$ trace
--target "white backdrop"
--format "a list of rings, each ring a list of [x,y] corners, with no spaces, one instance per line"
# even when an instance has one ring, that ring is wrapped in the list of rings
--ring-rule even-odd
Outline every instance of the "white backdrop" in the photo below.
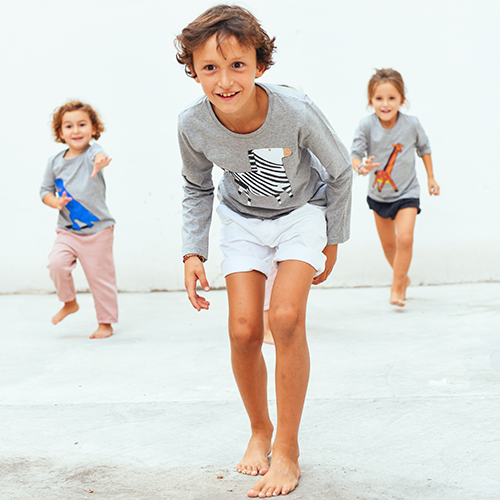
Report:
[[[0,198],[2,221],[0,253],[0,293],[46,291],[54,290],[45,265],[55,236],[56,212],[42,204],[37,193],[48,157],[61,149],[50,135],[50,113],[70,97],[87,101],[99,110],[107,129],[99,141],[114,160],[105,172],[108,189],[108,205],[117,222],[115,233],[115,257],[120,291],[174,290],[183,288],[180,237],[181,168],[176,135],[177,114],[201,93],[200,86],[184,75],[183,68],[176,62],[172,39],[183,27],[215,2],[198,0],[182,3],[157,0],[88,0],[84,3],[59,0],[2,2],[0,7],[1,93],[0,145],[3,194]],[[423,213],[418,217],[411,275],[414,283],[453,283],[500,279],[500,235],[499,168],[495,157],[499,134],[499,102],[498,26],[500,19],[500,2],[493,0],[464,1],[432,0],[352,0],[348,2],[276,0],[239,1],[259,18],[270,35],[277,37],[276,64],[261,80],[289,84],[307,93],[323,110],[349,148],[358,120],[366,115],[366,85],[375,67],[394,67],[402,73],[409,91],[410,113],[419,117],[431,140],[436,178],[442,189],[442,196],[431,199],[426,193],[425,169],[419,160]],[[355,179],[351,240],[340,248],[338,265],[326,286],[382,285],[390,283],[391,271],[383,256],[371,214],[365,203],[366,179]],[[211,286],[224,286],[219,269],[218,221],[214,218],[210,260],[207,265]],[[87,287],[79,267],[76,276],[79,290]]]

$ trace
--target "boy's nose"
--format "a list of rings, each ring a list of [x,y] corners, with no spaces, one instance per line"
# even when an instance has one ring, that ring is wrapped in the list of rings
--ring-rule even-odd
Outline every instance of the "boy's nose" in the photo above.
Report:
[[[221,87],[225,89],[230,87],[232,83],[231,76],[230,78],[229,72],[223,70],[219,73],[220,77],[219,80],[219,84]]]

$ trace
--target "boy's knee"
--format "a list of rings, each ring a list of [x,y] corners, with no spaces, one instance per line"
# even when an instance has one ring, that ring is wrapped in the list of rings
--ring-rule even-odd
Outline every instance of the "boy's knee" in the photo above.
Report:
[[[292,340],[297,330],[297,327],[300,323],[300,315],[298,309],[289,305],[282,305],[284,306],[277,307],[269,311],[269,320],[270,328],[273,333],[273,337],[277,337],[284,342],[288,342]]]
[[[232,344],[242,352],[250,352],[256,349],[260,350],[263,340],[263,322],[254,321],[248,318],[240,317],[232,321],[229,328]]]

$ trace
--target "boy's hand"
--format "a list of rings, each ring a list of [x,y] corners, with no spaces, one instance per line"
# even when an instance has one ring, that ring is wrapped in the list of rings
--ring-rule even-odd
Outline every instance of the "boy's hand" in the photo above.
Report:
[[[102,153],[98,153],[95,157],[94,162],[94,168],[90,178],[92,178],[102,169],[107,166],[108,166],[112,159],[113,158],[108,158],[107,156]]]
[[[380,166],[380,163],[373,163],[373,159],[376,157],[372,156],[368,158],[367,159],[364,165],[364,166],[358,169],[358,172],[364,175],[368,174],[370,171],[379,166]]]
[[[57,208],[60,212],[71,200],[72,202],[72,198],[67,196],[67,193],[64,191],[61,196],[57,198]]]
[[[440,194],[440,188],[434,178],[429,178],[428,181],[428,186],[429,194],[432,195],[436,195],[436,196]]]
[[[186,260],[184,264],[185,268],[185,287],[187,291],[189,299],[194,308],[198,311],[202,309],[209,310],[210,303],[203,297],[196,293],[196,284],[198,280],[203,289],[208,292],[210,288],[206,277],[203,264],[198,257],[194,256]]]
[[[313,277],[312,285],[317,285],[325,281],[331,273],[335,264],[337,257],[338,245],[327,245],[323,251],[327,259],[325,264],[325,268],[324,272],[314,278]]]

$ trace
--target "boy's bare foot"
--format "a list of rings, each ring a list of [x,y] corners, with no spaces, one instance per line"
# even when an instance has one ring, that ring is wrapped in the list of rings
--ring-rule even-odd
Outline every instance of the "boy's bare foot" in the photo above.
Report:
[[[113,333],[113,329],[111,325],[112,324],[99,324],[99,326],[97,330],[89,337],[92,338],[105,338],[111,336]]]
[[[61,309],[52,319],[52,323],[55,325],[59,323],[61,321],[67,316],[71,314],[75,313],[79,310],[79,306],[75,298],[73,301],[68,302],[64,303],[64,305]]]
[[[267,473],[269,469],[269,465],[268,456],[271,451],[271,442],[273,430],[269,433],[253,433],[248,444],[247,449],[243,458],[237,466],[236,470],[241,473],[255,476],[259,474],[263,475]]]
[[[284,454],[279,455],[273,450],[270,469],[265,476],[259,479],[253,487],[248,492],[248,497],[257,497],[262,498],[287,494],[296,488],[301,473],[297,458],[292,458]]]

